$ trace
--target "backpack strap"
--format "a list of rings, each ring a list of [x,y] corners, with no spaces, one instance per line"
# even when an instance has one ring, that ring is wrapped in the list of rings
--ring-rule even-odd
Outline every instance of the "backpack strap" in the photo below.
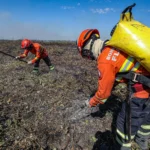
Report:
[[[126,73],[119,73],[118,72],[117,77],[121,77],[132,81],[134,83],[138,83],[138,82],[150,88],[150,78],[147,76],[142,75],[142,74],[131,71],[130,71]]]
[[[127,142],[130,142],[131,140],[131,107],[132,91],[132,84],[136,83],[140,83],[150,88],[150,78],[141,74],[131,71],[124,73],[119,73],[118,72],[117,77],[121,77],[126,79],[129,80],[128,86],[129,94],[127,98],[126,99],[126,111],[125,118],[126,122],[125,124],[127,132],[128,138]],[[148,99],[146,106],[147,105],[148,108],[150,105],[149,101]]]

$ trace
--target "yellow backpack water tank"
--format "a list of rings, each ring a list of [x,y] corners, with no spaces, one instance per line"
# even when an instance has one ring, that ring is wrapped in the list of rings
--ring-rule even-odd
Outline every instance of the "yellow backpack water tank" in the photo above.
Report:
[[[150,28],[143,24],[133,19],[132,13],[130,12],[126,12],[128,13],[121,14],[120,20],[117,24],[113,34],[111,38],[107,43],[108,46],[111,46],[116,48],[124,52],[133,57],[139,62],[140,62],[143,67],[148,71],[150,72]]]

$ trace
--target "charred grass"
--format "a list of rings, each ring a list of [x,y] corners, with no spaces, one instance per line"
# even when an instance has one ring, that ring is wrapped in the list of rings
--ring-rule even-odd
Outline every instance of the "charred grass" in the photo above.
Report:
[[[14,59],[0,53],[0,149],[5,150],[98,150],[100,145],[106,143],[112,145],[114,141],[115,122],[117,113],[120,109],[120,102],[114,97],[110,97],[107,104],[101,107],[101,115],[96,117],[88,117],[77,122],[73,123],[68,121],[68,117],[72,115],[77,108],[79,103],[85,100],[96,91],[98,78],[97,73],[96,62],[82,59],[75,47],[75,42],[61,41],[53,42],[39,41],[42,45],[46,47],[52,62],[55,67],[54,71],[49,72],[45,63],[41,60],[40,67],[40,75],[36,76],[31,73],[33,66],[30,66],[23,62]],[[20,47],[20,41],[10,41],[2,40],[0,43],[0,51],[16,56],[21,52]],[[30,60],[34,55],[30,55],[26,60]]]

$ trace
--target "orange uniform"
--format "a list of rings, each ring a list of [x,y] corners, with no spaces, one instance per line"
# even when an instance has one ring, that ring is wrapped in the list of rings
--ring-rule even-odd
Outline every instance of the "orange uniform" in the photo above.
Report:
[[[34,53],[36,57],[33,59],[32,58],[32,63],[35,63],[38,59],[47,57],[48,55],[48,54],[45,48],[38,43],[33,43],[32,46],[33,44],[32,49],[28,50],[29,49],[25,49],[24,53],[19,56],[22,58],[23,58],[27,56],[30,51],[33,55]]]
[[[98,85],[98,89],[94,97],[91,98],[90,103],[91,106],[95,106],[100,103],[103,104],[107,99],[110,95],[115,81],[119,81],[120,80],[116,77],[117,73],[122,72],[126,72],[132,70],[132,71],[141,73],[144,75],[150,76],[150,73],[145,70],[135,59],[120,51],[110,47],[105,47],[102,52],[99,56],[97,60],[98,66],[99,76]],[[144,89],[140,91],[135,93],[134,92],[134,96],[140,98],[148,98],[150,90],[148,89],[144,90]]]

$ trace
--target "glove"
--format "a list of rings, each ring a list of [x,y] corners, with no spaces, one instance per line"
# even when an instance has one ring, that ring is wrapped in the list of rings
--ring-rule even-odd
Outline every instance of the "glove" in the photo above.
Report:
[[[90,99],[87,99],[85,102],[85,106],[90,107],[90,104],[89,103]]]
[[[15,59],[20,59],[20,56],[16,56]]]
[[[100,104],[99,104],[94,107],[90,107],[91,114],[93,117],[100,113]]]
[[[90,96],[90,98],[83,102],[80,106],[82,108],[87,107],[91,108],[89,107],[94,107],[98,105],[99,103],[99,101],[95,101],[92,96],[91,98]]]
[[[99,111],[99,104],[98,104],[95,106],[91,106],[89,102],[90,102],[91,99],[87,99],[81,106],[81,108],[85,110],[84,114],[85,112],[88,116],[89,115],[98,111]]]
[[[32,61],[28,61],[28,65],[31,65],[32,63]]]
[[[87,100],[80,104],[80,108],[82,109],[86,107],[90,107],[89,102],[90,99],[87,99]]]

